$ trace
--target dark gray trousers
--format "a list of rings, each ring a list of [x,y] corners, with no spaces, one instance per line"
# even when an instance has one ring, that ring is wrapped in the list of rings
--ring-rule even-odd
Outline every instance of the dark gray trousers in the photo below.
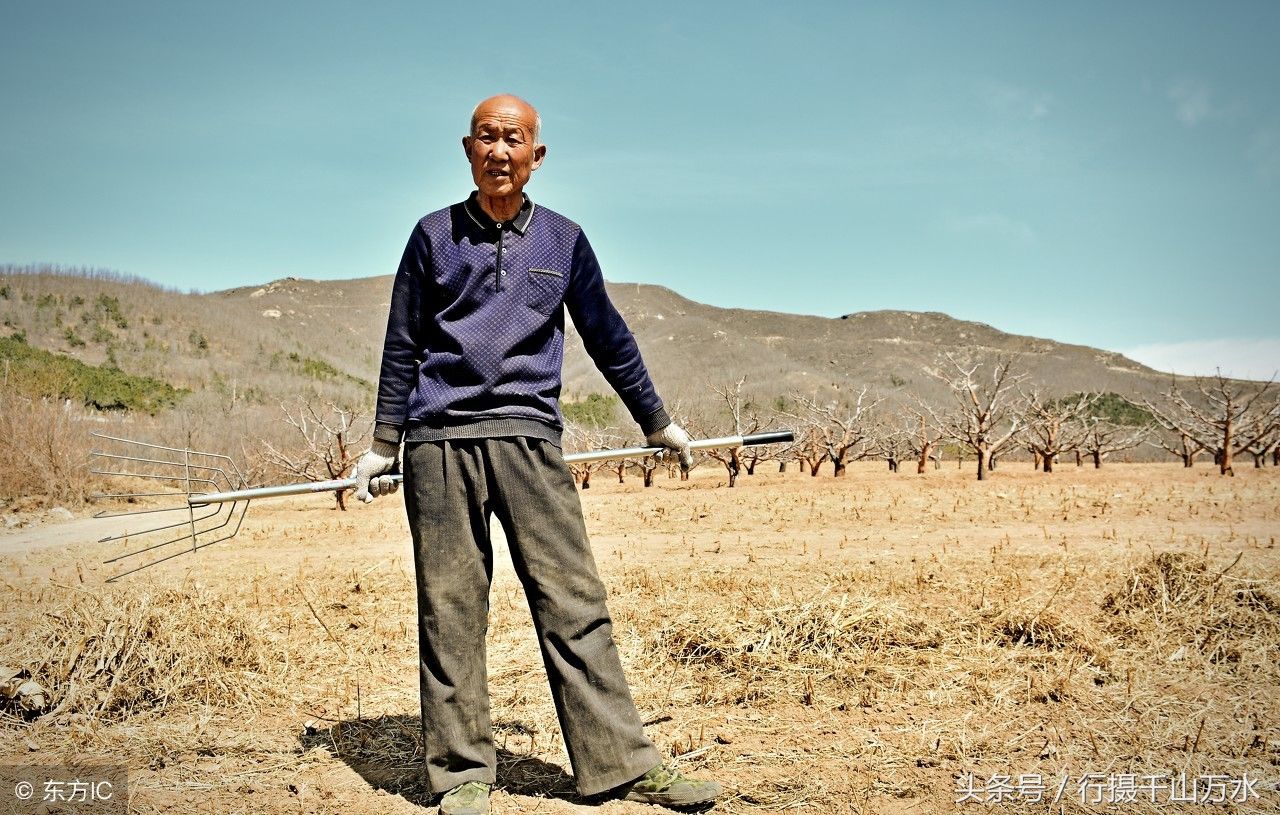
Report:
[[[489,533],[489,515],[496,515],[506,534],[513,564],[527,597],[559,721],[579,792],[589,796],[635,779],[662,761],[645,734],[628,688],[613,639],[605,589],[597,573],[575,485],[558,448],[543,439],[513,438],[455,439],[406,445],[404,459],[407,515],[414,542],[418,600],[422,720],[428,785],[438,793],[467,781],[495,782],[496,754],[491,731],[485,648],[493,556]]]

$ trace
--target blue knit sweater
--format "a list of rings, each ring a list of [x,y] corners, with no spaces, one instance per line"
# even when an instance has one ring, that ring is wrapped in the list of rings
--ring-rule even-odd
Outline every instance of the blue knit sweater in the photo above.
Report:
[[[533,436],[559,443],[563,422],[559,407],[564,335],[564,310],[568,312],[589,354],[646,436],[671,422],[647,372],[633,335],[608,297],[599,264],[579,225],[528,200],[513,220],[496,223],[483,212],[473,192],[471,199],[424,216],[413,229],[394,281],[380,373],[375,437],[385,441],[512,436]]]

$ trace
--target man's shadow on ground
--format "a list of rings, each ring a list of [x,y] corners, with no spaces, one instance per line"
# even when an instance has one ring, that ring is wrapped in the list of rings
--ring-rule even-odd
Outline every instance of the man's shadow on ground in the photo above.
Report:
[[[372,787],[404,798],[415,805],[426,807],[436,803],[425,783],[419,716],[401,714],[339,721],[326,726],[309,727],[300,735],[303,749],[324,748],[346,763]],[[582,797],[577,792],[573,778],[560,767],[537,758],[512,752],[500,747],[497,754],[497,779],[495,787],[510,794],[539,798],[559,799],[578,804],[600,803]],[[500,744],[504,734],[528,733],[529,729],[521,722],[494,722],[494,734]]]

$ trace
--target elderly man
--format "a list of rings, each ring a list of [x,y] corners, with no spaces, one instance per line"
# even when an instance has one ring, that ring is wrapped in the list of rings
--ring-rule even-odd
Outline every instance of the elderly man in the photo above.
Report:
[[[489,535],[490,514],[497,516],[506,534],[514,567],[526,591],[561,728],[580,792],[674,806],[708,804],[722,791],[718,783],[688,779],[665,766],[644,732],[622,671],[575,487],[559,450],[562,425],[559,404],[566,307],[589,353],[651,443],[674,450],[689,467],[689,436],[667,416],[632,335],[609,299],[595,255],[578,224],[530,201],[522,190],[545,158],[537,112],[520,98],[504,95],[484,100],[473,112],[469,134],[462,141],[477,190],[465,201],[429,214],[414,227],[395,278],[380,375],[374,443],[357,464],[357,498],[366,501],[395,489],[390,480],[402,440],[407,513],[414,543],[419,622],[421,705],[428,785],[442,796],[440,812],[458,815],[485,813],[496,764],[486,682],[485,637],[493,555]]]

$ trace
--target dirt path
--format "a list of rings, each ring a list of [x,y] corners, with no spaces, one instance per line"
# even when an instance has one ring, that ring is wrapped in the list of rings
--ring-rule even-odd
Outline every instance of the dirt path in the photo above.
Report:
[[[48,549],[70,548],[99,542],[103,537],[135,533],[147,527],[150,523],[137,518],[109,518],[75,517],[69,520],[49,519],[10,529],[0,530],[0,557],[16,555]]]

